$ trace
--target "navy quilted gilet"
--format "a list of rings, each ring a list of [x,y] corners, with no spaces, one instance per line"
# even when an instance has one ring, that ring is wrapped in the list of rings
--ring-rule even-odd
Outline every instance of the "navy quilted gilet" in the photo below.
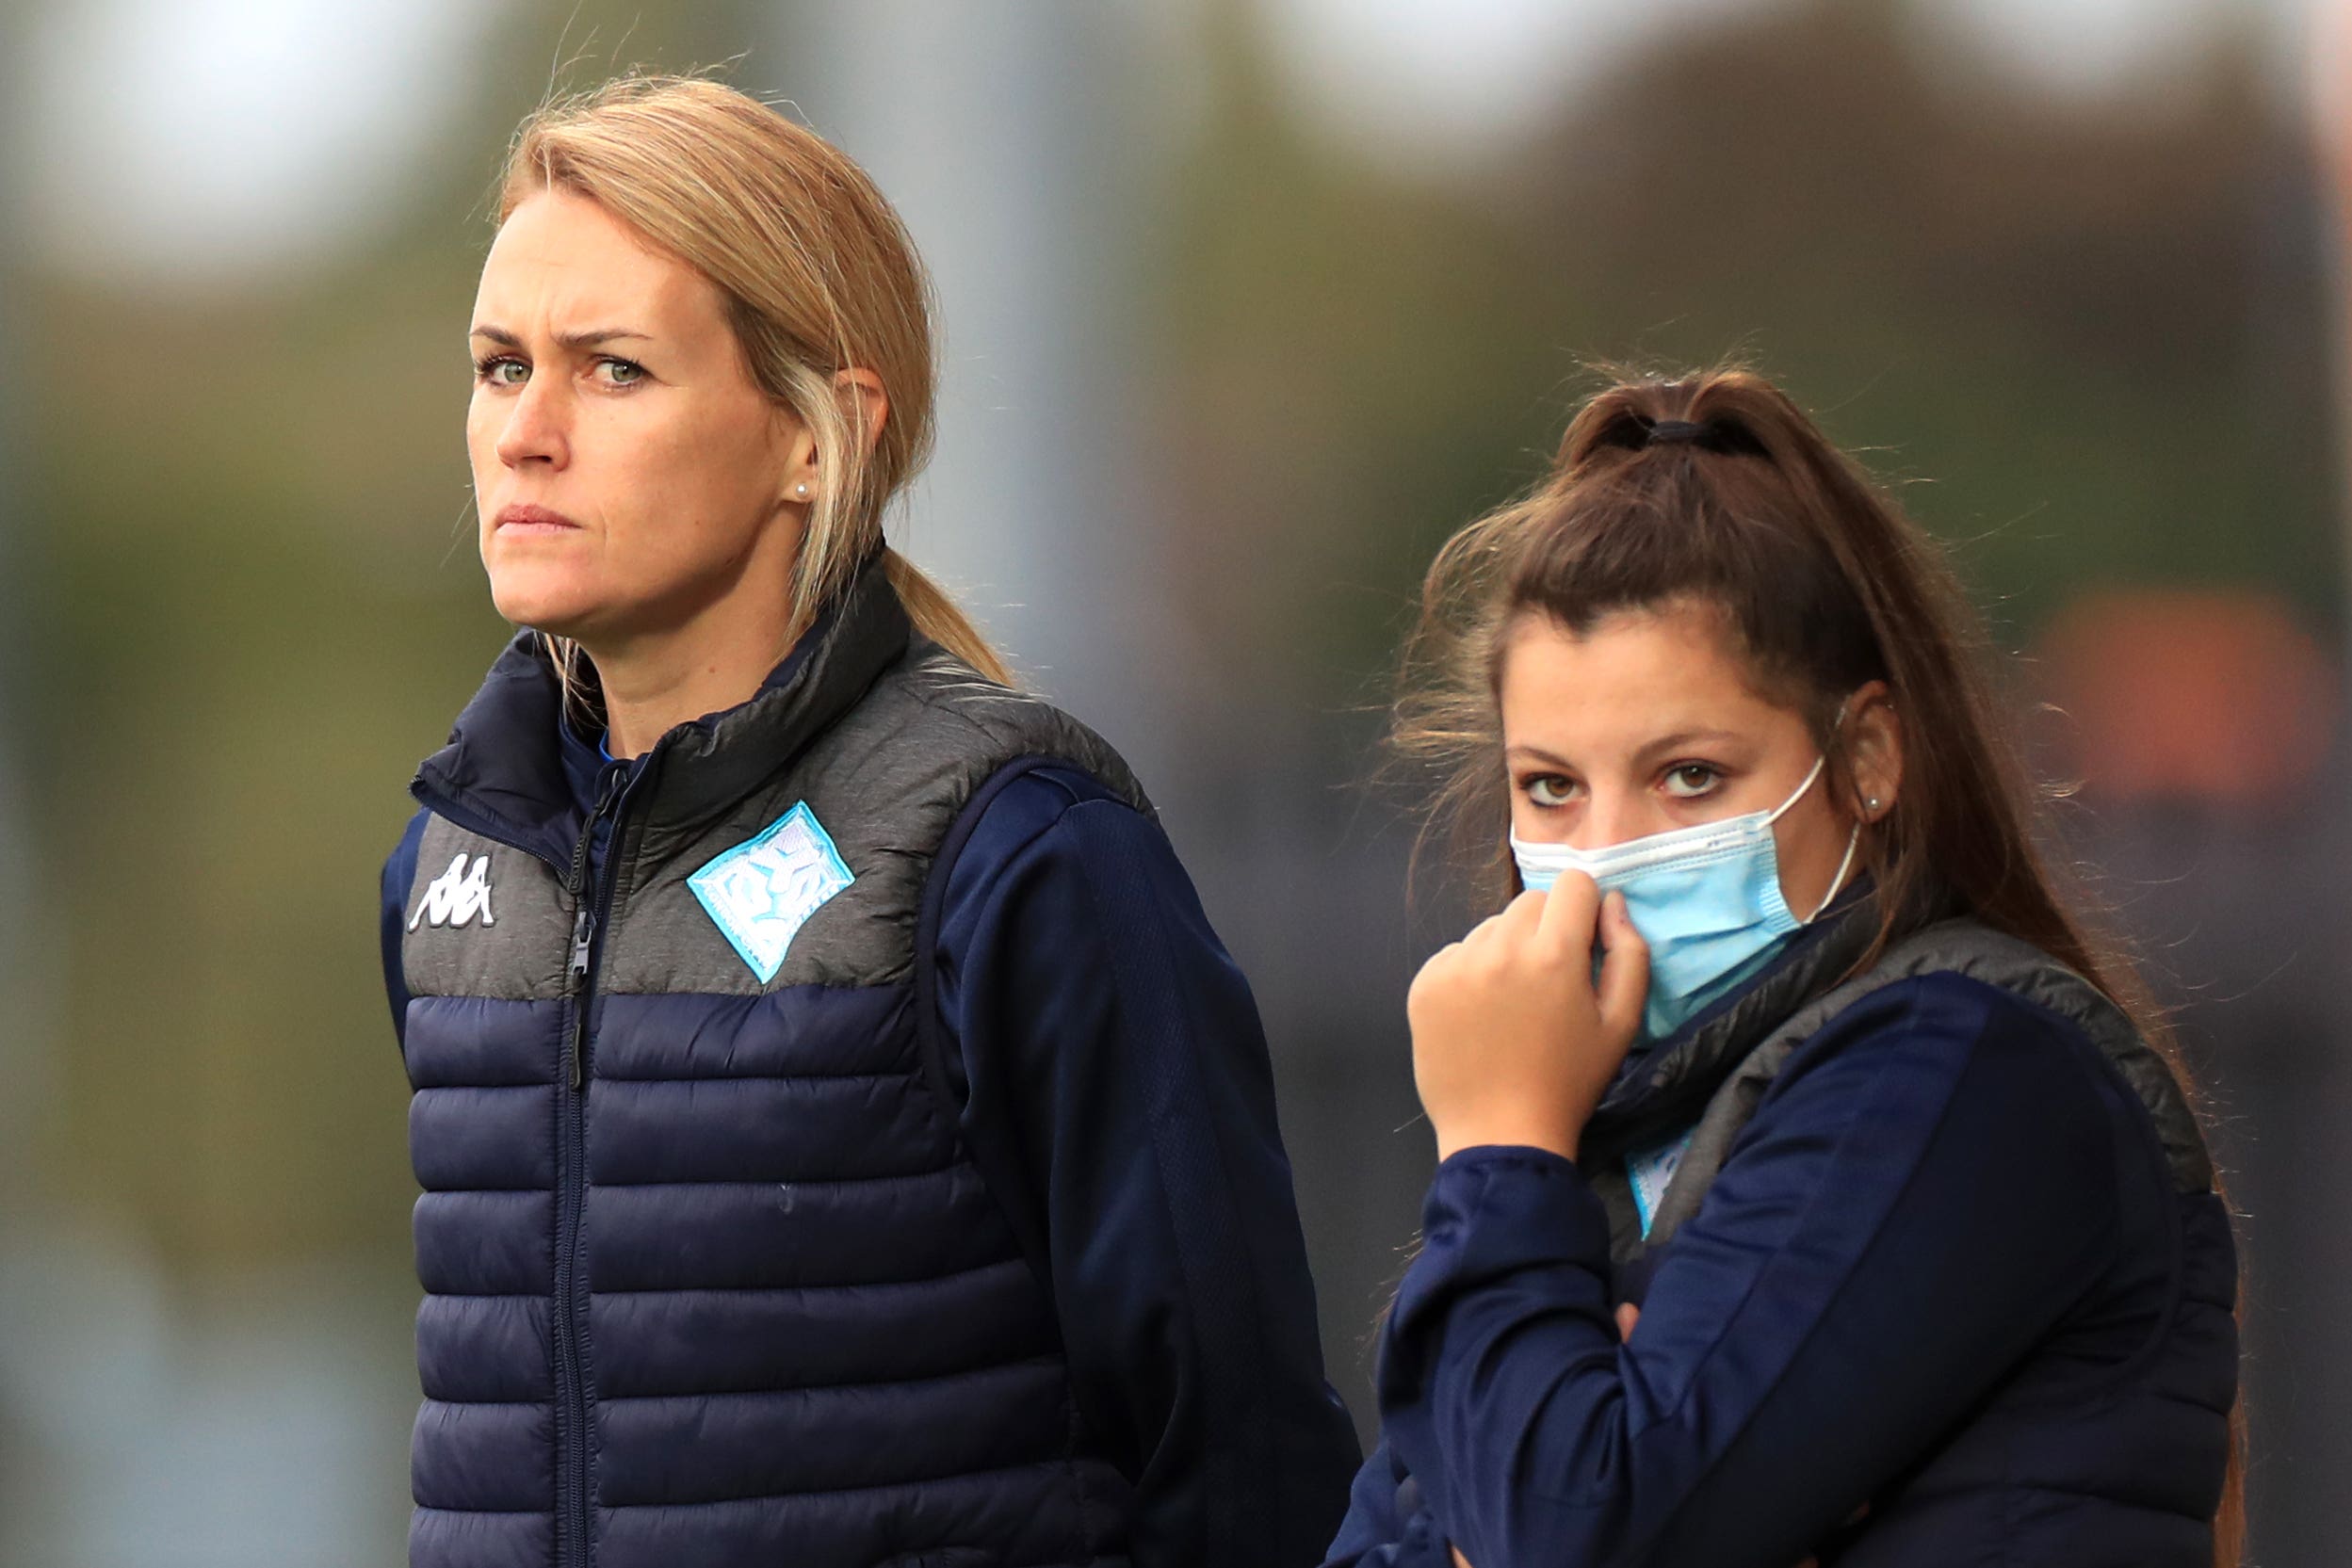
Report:
[[[609,811],[610,865],[588,877],[583,823],[555,762],[556,687],[529,638],[517,639],[415,789],[433,815],[419,852],[425,889],[402,946],[419,1277],[418,1359],[425,1399],[414,1432],[414,1568],[723,1568],[757,1564],[968,1568],[1118,1563],[1126,1479],[1099,1457],[1073,1406],[1049,1300],[961,1139],[918,1027],[919,916],[935,849],[977,785],[1011,761],[1046,755],[1079,766],[1144,807],[1131,777],[1102,741],[1044,703],[1003,690],[914,635],[879,571],[865,573],[793,679],[724,716],[671,732]],[[689,878],[804,807],[841,866],[765,979]]]

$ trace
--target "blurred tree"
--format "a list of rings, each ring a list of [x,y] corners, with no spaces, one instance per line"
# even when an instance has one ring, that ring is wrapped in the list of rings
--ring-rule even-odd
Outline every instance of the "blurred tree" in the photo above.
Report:
[[[1183,450],[1189,593],[1238,670],[1326,703],[1386,664],[1402,605],[1438,539],[1538,472],[1592,358],[1681,367],[1738,352],[1778,379],[1890,478],[1933,478],[1908,495],[2020,637],[2076,589],[2111,580],[2277,586],[2329,624],[2337,614],[2329,400],[2314,177],[2291,111],[2264,83],[2254,39],[2233,39],[2123,95],[2072,98],[2000,74],[1890,0],[1828,0],[1749,10],[1677,30],[1564,109],[1553,130],[1481,176],[1440,182],[1366,165],[1290,120],[1243,0],[1210,7],[1214,97],[1173,208],[1165,338]]]
[[[402,1130],[405,1091],[381,997],[375,932],[377,869],[411,808],[403,787],[417,759],[435,747],[507,634],[479,581],[462,449],[466,314],[489,228],[491,184],[511,130],[551,84],[588,85],[627,63],[692,69],[762,36],[765,8],[744,2],[655,13],[607,0],[517,7],[474,70],[482,89],[400,187],[381,192],[381,223],[364,251],[333,269],[241,292],[134,295],[39,269],[20,279],[24,360],[31,365],[25,521],[43,566],[24,729],[48,871],[42,912],[62,931],[62,1056],[36,1163],[50,1199],[132,1227],[183,1271],[209,1273],[321,1254],[403,1255],[411,1191]]]

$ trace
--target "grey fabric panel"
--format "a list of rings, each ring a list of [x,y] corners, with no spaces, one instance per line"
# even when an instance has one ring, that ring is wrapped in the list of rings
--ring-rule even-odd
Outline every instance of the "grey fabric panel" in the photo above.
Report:
[[[1646,1244],[1637,1239],[1620,1257],[1663,1245],[1699,1207],[1739,1136],[1790,1056],[1841,1011],[1884,986],[1920,974],[1957,972],[2031,1000],[2078,1024],[2149,1110],[2178,1189],[2192,1194],[2212,1188],[2213,1167],[2192,1107],[2169,1066],[2142,1038],[2125,1014],[2091,984],[2030,945],[1963,917],[1931,925],[1892,946],[1870,971],[1823,994],[1761,1041],[1711,1098],[1673,1180],[1662,1199]]]
[[[1607,1159],[1586,1172],[1586,1184],[1600,1200],[1610,1222],[1612,1258],[1621,1262],[1639,1256],[1643,1244],[1639,1212],[1625,1162],[1620,1159]]]
[[[616,887],[613,918],[605,932],[598,989],[614,993],[688,992],[743,995],[797,985],[861,986],[901,982],[911,972],[917,914],[933,856],[959,812],[989,775],[1025,755],[1052,756],[1082,768],[1146,814],[1151,807],[1127,768],[1105,741],[1044,701],[994,685],[933,644],[919,641],[846,716],[771,782],[724,815],[687,834],[633,833],[620,859],[641,881]],[[756,835],[803,802],[837,848],[854,880],[815,912],[794,936],[780,969],[765,986],[698,901],[687,879],[717,856]]]
[[[402,948],[402,963],[409,991],[413,995],[460,995],[528,1000],[561,997],[566,988],[572,906],[558,878],[543,861],[432,816],[421,838]],[[484,923],[479,911],[465,911],[465,923],[432,924],[428,905],[433,882],[446,876],[462,855],[469,871],[481,857],[488,856],[489,922]]]
[[[1582,1155],[1598,1168],[1683,1131],[1701,1113],[1709,1098],[1757,1043],[1862,961],[1878,933],[1875,902],[1862,898],[1834,911],[1805,935],[1805,949],[1796,962],[1770,966],[1754,984],[1735,996],[1721,1014],[1701,1025],[1689,1037],[1637,1067],[1613,1087],[1583,1131]]]

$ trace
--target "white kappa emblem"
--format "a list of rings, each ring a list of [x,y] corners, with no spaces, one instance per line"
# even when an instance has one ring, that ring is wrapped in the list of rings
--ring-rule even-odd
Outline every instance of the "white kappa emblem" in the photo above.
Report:
[[[414,932],[422,922],[436,927],[462,928],[478,918],[483,928],[495,924],[491,908],[490,854],[473,857],[462,852],[453,859],[446,870],[428,886],[406,928]]]

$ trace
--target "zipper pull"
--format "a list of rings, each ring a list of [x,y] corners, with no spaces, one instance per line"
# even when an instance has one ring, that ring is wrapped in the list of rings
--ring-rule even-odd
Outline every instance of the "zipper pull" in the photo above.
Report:
[[[588,973],[594,922],[592,907],[583,893],[576,916],[573,931],[569,968],[572,985],[576,992],[584,983]]]
[[[632,770],[627,765],[616,764],[608,768],[599,782],[596,800],[578,839],[569,887],[576,901],[568,968],[568,990],[576,997],[569,1052],[571,1088],[576,1092],[586,1091],[586,1054],[590,1007],[592,1003],[588,985],[596,923],[597,892],[588,872],[597,828],[608,812],[616,812]]]
[[[585,1038],[587,1031],[587,1012],[591,1000],[585,992],[594,924],[592,905],[584,897],[576,914],[569,965],[569,989],[576,998],[569,1054],[571,1087],[576,1092],[585,1091]]]

